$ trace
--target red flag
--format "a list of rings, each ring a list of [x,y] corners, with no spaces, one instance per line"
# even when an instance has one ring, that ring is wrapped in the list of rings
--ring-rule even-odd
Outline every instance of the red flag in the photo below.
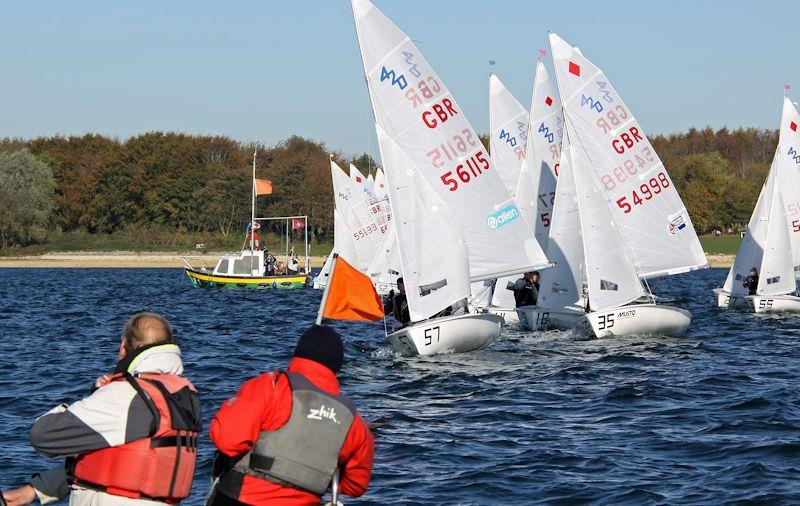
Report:
[[[790,125],[790,129],[796,132],[797,130],[797,124],[795,122],[791,122]]]
[[[267,180],[259,179],[254,179],[256,191],[256,195],[267,195],[272,194],[272,185],[271,181]]]
[[[546,57],[548,53],[547,52],[546,50],[539,49],[539,56],[542,57]]]
[[[293,230],[301,230],[305,228],[305,221],[301,219],[293,219],[293,227],[292,225]]]
[[[323,302],[322,317],[332,319],[342,320],[377,321],[384,317],[383,304],[370,278],[353,267],[342,258],[336,255],[326,291],[327,296]]]
[[[579,65],[571,61],[569,63],[569,69],[568,67],[569,72],[579,77],[580,77],[580,70],[581,70]]]
[[[545,100],[546,105],[551,106],[553,102],[552,98],[548,96],[547,96]]]

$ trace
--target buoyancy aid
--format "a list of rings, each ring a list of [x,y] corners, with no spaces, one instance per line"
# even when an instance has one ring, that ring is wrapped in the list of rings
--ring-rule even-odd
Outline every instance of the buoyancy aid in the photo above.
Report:
[[[320,389],[302,375],[294,373],[286,373],[292,393],[292,409],[288,422],[277,430],[261,431],[253,449],[236,463],[233,470],[275,483],[308,491],[321,496],[325,493],[338,466],[338,458],[356,414],[356,409],[353,403],[344,396],[331,394]]]
[[[150,436],[118,446],[87,453],[76,458],[73,470],[73,484],[101,490],[107,493],[124,497],[153,499],[173,504],[189,496],[197,457],[197,443],[201,425],[200,403],[195,387],[185,378],[171,374],[140,374],[134,375],[126,372],[114,374],[108,381],[126,381],[134,388],[153,414],[155,419]]]

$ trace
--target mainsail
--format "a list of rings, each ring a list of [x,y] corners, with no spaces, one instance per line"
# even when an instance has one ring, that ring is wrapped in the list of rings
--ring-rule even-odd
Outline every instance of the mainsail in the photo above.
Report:
[[[548,238],[548,230],[554,218],[554,204],[563,132],[563,115],[561,103],[543,63],[540,60],[537,64],[533,92],[531,101],[530,124],[527,135],[526,154],[521,168],[516,197],[517,204],[526,220],[534,227],[535,236],[541,247],[547,252]]]
[[[590,170],[586,173],[603,192],[628,243],[641,278],[680,273],[707,266],[707,261],[685,207],[667,171],[637,121],[601,70],[558,36],[550,33],[550,40],[560,95],[567,120],[575,134],[573,140],[573,162],[578,152],[585,157]],[[576,169],[576,179],[583,184]]]
[[[778,151],[779,164],[778,169],[778,184],[780,188],[783,202],[785,206],[793,256],[793,262],[796,272],[800,266],[800,115],[794,105],[788,97],[784,97]]]
[[[470,290],[467,251],[456,223],[456,218],[423,177],[410,158],[383,130],[380,126],[376,125],[378,140],[389,188],[398,248],[411,320],[420,321],[429,318],[447,307],[469,296]]]
[[[524,219],[459,105],[409,38],[367,0],[353,0],[352,4],[357,34],[376,122],[407,157],[415,173],[423,177],[457,219],[454,223],[463,234],[469,253],[469,274],[473,281],[501,277],[508,274],[530,270],[548,264],[544,253],[530,233],[531,228]],[[446,265],[453,260],[440,254],[435,257],[439,266]],[[389,174],[392,169],[383,161],[390,184],[394,176]]]
[[[489,115],[490,137],[490,151],[493,165],[500,174],[502,181],[513,197],[516,193],[519,182],[519,175],[525,155],[525,149],[528,132],[528,113],[525,109],[502,83],[496,75],[492,74],[489,79]]]

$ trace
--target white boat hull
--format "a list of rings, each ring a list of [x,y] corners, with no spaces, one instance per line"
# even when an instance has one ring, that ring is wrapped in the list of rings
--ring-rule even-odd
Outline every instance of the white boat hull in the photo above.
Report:
[[[585,313],[577,309],[573,310],[568,308],[556,309],[545,308],[534,306],[524,306],[516,309],[519,319],[521,328],[532,331],[547,329],[553,329],[566,330],[574,328],[577,322]]]
[[[691,313],[683,309],[672,306],[648,304],[646,305],[630,305],[613,308],[601,311],[593,311],[581,317],[576,324],[576,329],[588,335],[592,335],[598,338],[612,336],[645,335],[659,335],[666,336],[681,333],[689,327],[691,320]]]
[[[756,295],[746,297],[750,302],[755,313],[770,313],[793,312],[800,312],[800,297],[789,295],[783,295],[765,296]]]
[[[752,302],[745,296],[740,296],[734,295],[721,289],[715,289],[714,291],[716,295],[716,303],[718,308],[725,309],[752,310]]]
[[[394,350],[402,356],[426,355],[433,355],[443,353],[460,353],[472,351],[485,347],[500,336],[502,324],[502,318],[492,314],[467,314],[430,319],[404,328],[388,335],[387,339]]]
[[[503,319],[503,323],[507,325],[511,325],[518,324],[520,321],[515,308],[490,306],[481,308],[481,312],[495,315],[499,316]]]

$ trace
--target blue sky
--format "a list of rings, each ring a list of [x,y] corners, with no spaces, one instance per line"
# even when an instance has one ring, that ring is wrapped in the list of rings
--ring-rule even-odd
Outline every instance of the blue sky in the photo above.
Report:
[[[153,130],[226,135],[242,141],[257,139],[270,145],[295,133],[323,142],[348,154],[378,152],[350,8],[347,0],[235,1],[142,1],[132,2],[86,1],[74,2],[6,1],[0,15],[0,138],[94,132],[122,138]],[[477,131],[486,133],[488,72],[493,70],[523,104],[528,105],[538,48],[546,49],[548,29],[576,45],[606,73],[648,133],[670,133],[694,127],[778,127],[783,83],[792,84],[792,95],[800,99],[800,1],[580,1],[376,0],[376,5],[409,34],[459,102]]]

